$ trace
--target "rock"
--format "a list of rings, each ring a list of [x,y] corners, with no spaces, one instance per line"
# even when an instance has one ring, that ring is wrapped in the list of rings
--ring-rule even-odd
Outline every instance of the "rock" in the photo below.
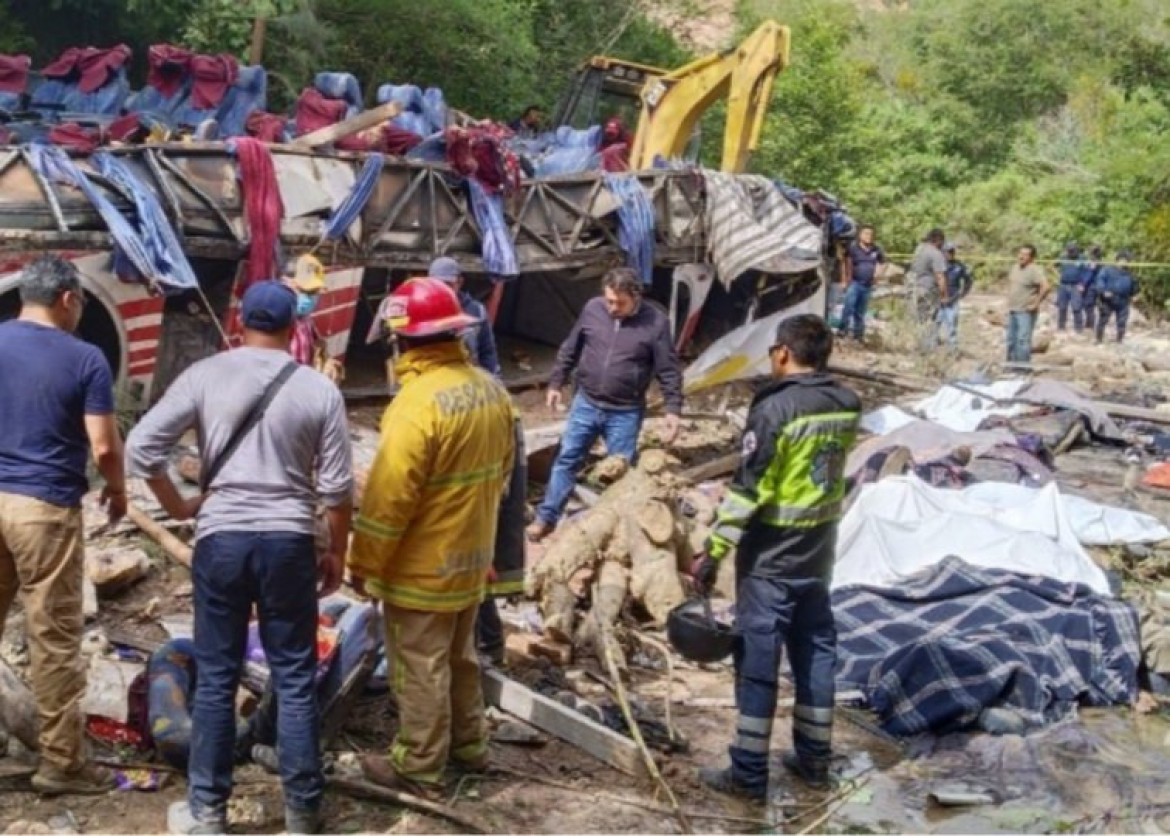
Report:
[[[547,739],[541,733],[529,726],[520,722],[511,720],[504,720],[490,736],[494,742],[522,746],[542,746],[547,743]]]
[[[1146,370],[1152,372],[1170,372],[1170,353],[1156,352],[1142,357],[1141,362]]]
[[[992,310],[987,313],[985,320],[989,325],[998,328],[1002,328],[1006,326],[1006,322],[1007,320],[1005,312],[998,310]]]
[[[52,834],[54,831],[46,824],[39,822],[33,822],[25,820],[17,820],[8,826],[4,831],[5,835],[11,834],[14,836],[17,834]]]
[[[86,571],[98,594],[107,596],[118,593],[145,577],[149,570],[150,562],[145,552],[138,548],[123,548],[86,554]]]
[[[134,679],[145,670],[145,665],[136,663],[114,661],[96,656],[91,658],[87,677],[87,688],[81,702],[81,709],[85,714],[105,717],[123,723],[127,721],[129,713],[129,688]]]
[[[87,575],[83,577],[83,618],[88,621],[94,618],[98,615],[99,609],[96,587]]]
[[[1046,364],[1052,366],[1069,367],[1073,365],[1075,361],[1075,357],[1066,349],[1053,351],[1045,355],[1045,360]]]
[[[1034,333],[1033,337],[1032,346],[1033,353],[1042,354],[1047,353],[1052,344],[1053,338],[1053,333],[1051,329],[1043,328]]]

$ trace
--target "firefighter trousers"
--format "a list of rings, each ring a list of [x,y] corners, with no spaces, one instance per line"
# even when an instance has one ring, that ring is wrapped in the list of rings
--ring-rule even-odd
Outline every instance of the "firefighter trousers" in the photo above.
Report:
[[[827,581],[817,578],[768,578],[749,575],[738,583],[736,609],[741,640],[734,656],[736,675],[735,689],[738,712],[736,736],[730,748],[733,775],[738,783],[753,788],[767,788],[769,747],[776,706],[779,669],[785,646],[788,652],[796,690],[792,727],[795,750],[801,760],[811,764],[827,763],[830,757],[836,650],[836,635]]]
[[[400,725],[390,751],[390,763],[399,775],[423,784],[440,784],[449,758],[474,768],[487,764],[488,738],[480,670],[475,643],[475,629],[478,604],[457,612],[430,612],[406,609],[386,603],[385,610],[389,684],[396,698]]]

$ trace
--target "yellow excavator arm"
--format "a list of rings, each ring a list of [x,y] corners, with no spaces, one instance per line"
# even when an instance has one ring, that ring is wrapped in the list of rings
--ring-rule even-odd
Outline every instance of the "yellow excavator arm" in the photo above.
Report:
[[[769,20],[761,25],[739,45],[725,52],[708,56],[647,81],[641,92],[640,113],[630,160],[631,168],[635,170],[650,168],[656,156],[668,159],[681,157],[702,115],[718,98],[727,97],[727,115],[720,169],[725,172],[736,173],[745,171],[751,152],[757,148],[775,77],[789,63],[790,29]]]

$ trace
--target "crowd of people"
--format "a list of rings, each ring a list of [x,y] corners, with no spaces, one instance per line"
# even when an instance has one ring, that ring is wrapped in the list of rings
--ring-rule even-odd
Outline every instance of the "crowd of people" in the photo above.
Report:
[[[1075,333],[1088,330],[1101,344],[1111,319],[1115,321],[1116,342],[1124,342],[1131,306],[1140,286],[1129,267],[1133,256],[1127,249],[1118,250],[1113,263],[1103,263],[1104,248],[1095,244],[1086,253],[1075,243],[1069,243],[1055,264],[1058,275],[1055,301],[1057,330],[1067,331],[1070,310]],[[944,344],[952,351],[959,351],[959,302],[970,293],[975,279],[971,268],[958,258],[958,245],[947,239],[941,228],[931,229],[917,246],[908,264],[907,280],[920,351],[929,353]],[[1008,313],[1006,339],[1006,359],[1009,364],[1030,364],[1033,336],[1039,312],[1054,288],[1046,270],[1037,261],[1037,247],[1027,244],[1021,247],[1006,277]],[[849,245],[842,260],[840,285],[832,290],[841,300],[837,336],[863,341],[869,300],[888,257],[876,242],[873,226],[860,226],[856,240]]]
[[[243,345],[191,365],[136,425],[123,446],[115,420],[112,371],[100,351],[74,337],[86,301],[79,274],[70,262],[47,256],[29,264],[21,278],[21,316],[0,326],[0,595],[0,631],[18,593],[22,596],[40,729],[40,764],[31,784],[42,793],[100,793],[114,788],[114,777],[87,757],[80,704],[87,680],[81,659],[83,539],[80,508],[91,456],[103,480],[101,499],[113,524],[127,512],[127,478],[141,479],[173,520],[196,520],[193,572],[196,682],[186,801],[171,806],[167,828],[174,833],[225,833],[234,762],[235,707],[250,620],[256,617],[278,704],[278,752],[289,833],[319,832],[323,790],[319,708],[315,698],[317,599],[348,583],[353,593],[382,603],[388,676],[400,720],[390,751],[361,759],[368,781],[426,796],[441,794],[449,770],[479,770],[488,764],[489,745],[480,667],[502,661],[504,641],[494,597],[521,591],[526,541],[540,541],[555,531],[589,451],[602,438],[609,454],[636,460],[651,381],[658,380],[666,407],[661,436],[669,443],[678,432],[683,406],[682,375],[667,315],[643,296],[643,284],[630,268],[611,269],[562,344],[549,380],[547,405],[558,409],[570,380],[576,388],[547,490],[525,530],[525,458],[518,414],[500,378],[499,362],[487,311],[463,289],[460,265],[448,257],[394,289],[378,311],[376,332],[391,346],[396,392],[381,421],[379,448],[358,503],[340,377],[312,328],[311,314],[324,285],[310,261],[292,265],[283,277],[250,285],[240,303]],[[780,656],[787,650],[795,680],[794,744],[781,763],[809,785],[824,787],[830,779],[835,637],[828,593],[838,524],[846,491],[845,460],[858,434],[861,406],[857,396],[826,372],[835,337],[825,318],[801,314],[781,321],[769,353],[773,380],[757,391],[748,413],[738,465],[704,549],[690,567],[696,593],[709,594],[722,561],[735,554],[738,636],[733,653],[738,716],[727,769],[703,769],[700,778],[712,789],[757,799],[765,797]],[[1113,316],[1120,342],[1136,287],[1125,252],[1110,266],[1070,245],[1060,266],[1057,327],[1092,328],[1099,341]],[[936,228],[915,249],[907,279],[925,350],[958,343],[960,301],[972,290],[972,272]],[[1008,273],[1008,360],[1028,363],[1037,312],[1053,288],[1029,245]],[[866,226],[848,250],[840,337],[864,338],[868,299],[888,258]],[[202,468],[198,493],[189,496],[169,476],[174,448],[190,430],[200,439]]]

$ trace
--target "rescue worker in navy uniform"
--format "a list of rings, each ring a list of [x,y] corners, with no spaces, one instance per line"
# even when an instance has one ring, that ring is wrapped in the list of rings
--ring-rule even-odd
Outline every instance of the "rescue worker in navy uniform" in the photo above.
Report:
[[[1081,298],[1084,327],[1088,328],[1091,332],[1095,330],[1097,311],[1096,280],[1102,268],[1103,248],[1097,244],[1090,248],[1089,253],[1082,276],[1082,293]]]
[[[1071,306],[1074,330],[1079,334],[1083,328],[1084,291],[1089,271],[1087,262],[1081,258],[1081,250],[1074,241],[1066,246],[1063,260],[1059,262],[1059,282],[1056,301],[1057,311],[1057,329],[1063,331],[1067,329],[1068,315]]]
[[[1121,343],[1124,339],[1129,316],[1130,305],[1138,289],[1137,281],[1128,267],[1131,257],[1129,251],[1123,250],[1117,253],[1115,264],[1102,267],[1097,276],[1095,284],[1098,312],[1095,333],[1097,343],[1101,343],[1110,318],[1115,315],[1117,343]]]
[[[714,585],[719,562],[736,550],[736,615],[740,641],[734,654],[738,716],[736,734],[730,749],[731,768],[700,770],[700,780],[715,790],[761,800],[767,796],[769,745],[777,699],[778,672],[786,646],[797,691],[792,723],[795,751],[785,753],[782,764],[812,787],[829,786],[836,636],[829,591],[839,519],[846,490],[844,471],[847,455],[857,436],[861,406],[858,396],[825,372],[832,350],[832,333],[822,317],[802,314],[780,322],[770,356],[774,380],[754,397],[742,442],[742,458],[708,540],[692,567],[696,590],[705,596]]]

